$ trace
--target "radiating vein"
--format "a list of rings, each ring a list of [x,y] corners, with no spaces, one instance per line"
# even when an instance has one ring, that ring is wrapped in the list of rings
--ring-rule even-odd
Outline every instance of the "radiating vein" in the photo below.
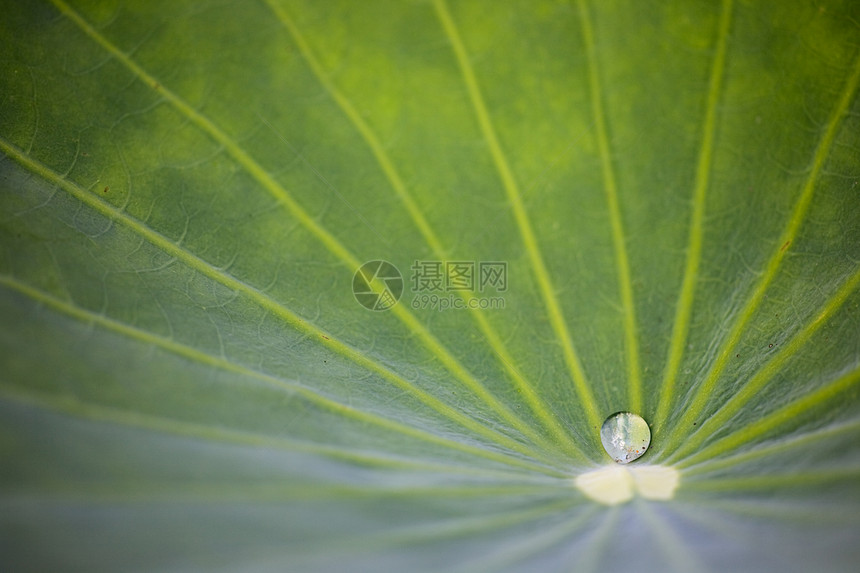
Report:
[[[101,46],[149,86],[158,86],[158,92],[197,127],[204,131],[224,148],[270,194],[295,217],[298,222],[303,226],[352,271],[360,267],[361,263],[329,232],[302,208],[280,184],[227,134],[152,76],[104,37],[63,0],[51,0],[59,10],[77,25],[84,33]],[[555,445],[536,432],[505,404],[489,392],[426,328],[404,305],[395,305],[391,310],[438,360],[448,370],[479,399],[513,427],[537,445],[550,450],[555,449]]]
[[[677,466],[683,468],[708,460],[713,460],[724,453],[732,451],[749,442],[768,433],[772,430],[793,421],[798,417],[823,403],[827,402],[855,387],[860,381],[860,368],[857,368],[807,395],[792,402],[755,422],[744,426],[732,434],[704,448],[698,452],[680,461]]]
[[[429,432],[400,423],[378,415],[367,413],[321,395],[306,387],[283,380],[205,353],[171,339],[165,338],[81,308],[26,285],[11,277],[0,275],[0,284],[18,292],[45,306],[81,321],[99,326],[145,344],[151,345],[181,357],[201,364],[258,380],[267,385],[297,395],[321,408],[349,419],[379,427],[392,432],[465,453],[503,463],[561,477],[565,475],[531,462],[437,436]],[[323,449],[329,446],[318,446]]]
[[[595,122],[597,143],[600,157],[604,189],[609,209],[611,229],[622,307],[624,323],[628,386],[628,410],[639,413],[642,409],[642,385],[640,367],[636,316],[623,222],[618,197],[617,185],[611,153],[608,134],[608,123],[603,103],[603,96],[592,25],[586,0],[578,0],[583,41],[588,62],[590,97]]]
[[[767,290],[777,273],[784,257],[793,248],[795,240],[809,208],[819,176],[828,158],[829,153],[843,120],[854,97],[860,78],[860,55],[855,59],[854,66],[836,103],[814,155],[808,176],[782,235],[774,242],[775,248],[754,289],[724,341],[718,355],[704,380],[698,385],[698,389],[686,410],[686,414],[675,427],[685,428],[690,427],[690,423],[699,416],[711,398],[721,375],[735,347],[739,342],[747,325],[757,310]],[[673,431],[666,449],[670,451],[676,448],[684,432]]]
[[[690,463],[684,460],[676,466],[683,469],[683,476],[691,476],[704,473],[710,473],[750,461],[776,455],[783,455],[799,448],[823,441],[832,441],[845,434],[860,433],[860,421],[855,421],[800,435],[796,437],[781,440],[773,444],[761,447],[725,458],[708,458],[703,461],[694,460]],[[689,469],[687,468],[693,464],[697,464]]]
[[[401,528],[395,531],[387,530],[372,536],[363,536],[349,539],[347,549],[353,551],[356,546],[361,546],[365,552],[368,548],[379,549],[394,547],[413,546],[418,543],[423,544],[443,539],[460,538],[482,534],[490,531],[508,528],[530,522],[538,522],[542,519],[566,511],[581,501],[568,498],[540,504],[536,507],[486,515],[448,519],[438,523],[420,524]],[[539,527],[539,522],[533,525]],[[329,548],[331,543],[325,543]]]
[[[137,484],[132,489],[111,491],[102,484],[88,488],[68,488],[52,495],[41,492],[22,492],[14,496],[23,501],[95,504],[133,503],[213,504],[232,502],[248,502],[267,503],[373,499],[429,498],[434,499],[472,499],[520,496],[524,497],[545,498],[547,494],[547,486],[513,484],[489,485],[482,482],[467,484],[404,486],[379,485],[375,484],[299,483],[282,480],[270,481],[264,482],[244,482],[240,484],[213,484],[197,481],[183,487],[174,483],[168,487],[147,489]],[[0,495],[0,503],[9,501]]]
[[[860,284],[860,267],[843,284],[811,321],[787,343],[754,375],[737,389],[732,397],[712,415],[707,418],[698,426],[699,430],[691,436],[688,431],[684,431],[684,443],[668,459],[677,460],[694,451],[711,435],[722,428],[724,424],[751,400],[767,385],[782,368],[842,306]],[[688,413],[681,418],[681,422],[677,428],[690,428],[695,418]],[[672,444],[680,440],[675,436],[671,435]]]
[[[568,569],[580,573],[593,573],[606,570],[600,567],[601,557],[606,554],[608,549],[616,547],[617,536],[613,536],[618,526],[618,521],[622,510],[617,506],[611,506],[604,512],[604,516],[597,528],[592,532],[592,536],[584,552],[580,553],[577,565]]]
[[[688,334],[701,256],[706,193],[710,182],[717,117],[717,107],[721,95],[727,45],[732,12],[732,0],[723,0],[722,7],[710,77],[706,111],[702,129],[701,142],[696,172],[685,267],[664,373],[654,425],[656,431],[662,431],[670,408],[673,402],[675,386]]]
[[[122,225],[148,242],[186,265],[193,270],[235,292],[240,293],[296,330],[305,334],[337,353],[370,371],[375,372],[400,389],[416,397],[419,401],[467,429],[487,438],[499,445],[532,457],[539,457],[534,450],[503,434],[486,427],[409,382],[393,371],[370,358],[364,353],[346,344],[333,335],[306,321],[262,292],[192,254],[126,213],[66,180],[52,170],[28,157],[4,140],[0,138],[0,149],[23,166],[48,181],[58,186],[75,198],[109,219]]]
[[[568,329],[548,271],[546,267],[522,200],[518,185],[498,140],[471,65],[470,60],[453,19],[444,0],[434,0],[434,7],[453,50],[482,133],[499,174],[512,209],[548,313],[548,317],[559,340],[582,408],[591,427],[599,427],[602,420]]]
[[[374,131],[366,122],[347,96],[336,87],[322,66],[304,35],[284,8],[274,0],[264,0],[288,31],[308,65],[326,91],[364,139],[397,196],[402,202],[412,220],[438,260],[447,260],[447,250],[413,198],[385,148]],[[480,329],[531,409],[565,450],[581,458],[586,456],[576,446],[551,409],[540,397],[531,383],[514,364],[514,360],[499,335],[479,309],[469,313],[477,322]],[[465,300],[474,296],[458,289],[455,293]]]
[[[739,477],[731,477],[685,481],[682,487],[684,491],[735,492],[742,490],[770,490],[780,488],[803,488],[841,481],[856,483],[860,476],[860,468],[840,468],[825,470],[779,474],[773,474]]]
[[[708,498],[701,498],[696,501],[696,509],[687,513],[702,519],[702,508],[706,507],[715,509],[720,511],[784,521],[793,520],[807,527],[817,524],[832,524],[836,523],[848,526],[855,526],[858,522],[857,512],[853,506],[842,503],[823,503],[818,501],[790,504],[783,498],[778,498],[762,503],[752,502],[748,499],[736,500],[727,500]]]
[[[443,540],[453,539],[457,540],[501,529],[507,529],[533,522],[532,527],[540,528],[544,519],[567,510],[579,500],[557,499],[547,503],[531,504],[529,508],[489,513],[479,509],[479,515],[475,516],[434,519],[428,522],[419,520],[413,525],[383,527],[368,533],[361,531],[351,531],[347,536],[318,536],[299,547],[291,550],[291,554],[299,553],[312,556],[326,555],[329,559],[333,553],[342,563],[351,562],[358,547],[364,554],[395,548],[423,546]],[[450,568],[446,568],[446,573],[454,573]],[[477,573],[470,569],[468,573]]]
[[[673,570],[690,573],[706,571],[703,565],[687,545],[682,541],[669,523],[660,517],[649,502],[637,500],[637,508],[644,519],[650,525],[649,529],[657,539],[658,543],[668,559],[673,565]]]
[[[5,385],[0,385],[0,400],[14,401],[25,405],[90,421],[147,430],[169,435],[186,437],[220,444],[246,446],[279,450],[292,453],[313,454],[368,467],[482,476],[499,478],[507,480],[522,480],[526,474],[415,460],[399,457],[387,456],[278,436],[273,436],[156,416],[125,409],[85,402],[73,396],[49,395],[43,392],[24,391]],[[566,477],[564,473],[554,472],[559,477]],[[530,469],[535,469],[532,464],[528,464]]]
[[[578,532],[584,530],[601,511],[597,505],[591,504],[585,509],[549,529],[545,528],[528,537],[519,539],[492,553],[466,562],[457,567],[454,571],[465,573],[476,573],[484,571],[496,572],[502,570],[510,569],[513,564],[525,561],[530,557],[545,553],[554,545],[569,540]],[[611,509],[600,524],[606,523],[614,514]]]

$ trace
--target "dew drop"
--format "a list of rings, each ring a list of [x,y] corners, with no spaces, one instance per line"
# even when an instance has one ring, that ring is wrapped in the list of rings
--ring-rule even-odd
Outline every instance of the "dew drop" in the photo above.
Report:
[[[602,444],[609,455],[613,460],[621,464],[626,464],[635,460],[644,454],[650,443],[651,433],[647,423],[641,416],[628,412],[618,412],[608,417],[604,422],[600,431]]]

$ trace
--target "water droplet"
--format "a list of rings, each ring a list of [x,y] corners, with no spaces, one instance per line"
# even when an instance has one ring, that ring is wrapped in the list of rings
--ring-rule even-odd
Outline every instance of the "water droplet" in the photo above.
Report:
[[[622,464],[626,464],[637,459],[643,455],[650,444],[651,434],[650,429],[643,418],[635,414],[627,412],[618,412],[608,417],[603,424],[600,431],[602,444],[607,452],[614,461]]]

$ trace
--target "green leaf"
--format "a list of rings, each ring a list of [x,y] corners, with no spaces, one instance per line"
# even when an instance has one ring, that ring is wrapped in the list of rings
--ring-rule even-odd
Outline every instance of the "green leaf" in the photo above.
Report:
[[[860,263],[860,6],[855,2],[650,2],[421,0],[412,2],[2,0],[0,42],[0,560],[13,571],[453,571],[855,571],[860,545]],[[627,470],[613,464],[600,445],[599,425],[618,410],[641,414],[651,425],[651,449]],[[359,303],[388,305],[387,288],[401,298],[388,310],[369,310]]]

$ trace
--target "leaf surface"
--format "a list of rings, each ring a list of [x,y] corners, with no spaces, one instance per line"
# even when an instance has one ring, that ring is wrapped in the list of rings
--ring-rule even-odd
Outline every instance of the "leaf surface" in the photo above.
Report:
[[[357,2],[2,1],[0,69],[0,555],[11,570],[618,571],[852,571],[857,559],[860,500],[860,294],[860,98],[860,12],[854,2],[510,2],[499,6],[479,1]],[[618,410],[640,413],[652,426],[651,448],[637,463],[680,471],[678,488],[668,501],[643,494],[619,506],[601,505],[575,486],[576,477],[612,463],[600,445],[599,425]],[[388,261],[403,277],[399,301],[387,311],[368,311],[354,294],[356,270],[369,261]],[[396,284],[370,274],[365,301]]]

